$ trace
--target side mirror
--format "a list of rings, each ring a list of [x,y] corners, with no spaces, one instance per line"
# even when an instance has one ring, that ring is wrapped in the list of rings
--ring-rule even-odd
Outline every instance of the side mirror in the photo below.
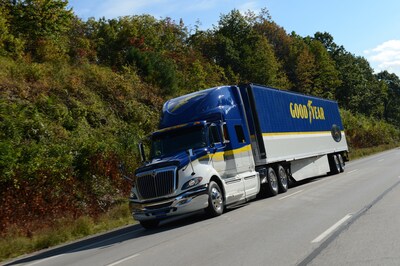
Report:
[[[139,149],[140,157],[141,155],[141,160],[142,162],[146,162],[146,158],[145,154],[144,147],[143,143],[140,142],[138,145]]]

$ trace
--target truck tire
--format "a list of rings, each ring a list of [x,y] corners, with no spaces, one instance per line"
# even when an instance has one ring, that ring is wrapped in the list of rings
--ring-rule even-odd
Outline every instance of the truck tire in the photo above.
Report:
[[[340,173],[341,170],[339,160],[337,156],[338,155],[332,154],[329,157],[330,170],[331,170],[330,174],[334,175]]]
[[[224,209],[224,200],[222,192],[219,186],[216,182],[212,181],[210,181],[208,188],[208,207],[205,209],[207,214],[211,217],[215,217],[220,215],[223,213]]]
[[[340,168],[340,172],[344,172],[345,168],[345,163],[342,155],[341,154],[337,154],[337,155],[339,162]]]
[[[272,196],[272,197],[277,195],[279,190],[278,185],[278,178],[273,168],[271,167],[269,167],[267,171],[267,183],[265,184],[267,187],[267,191],[270,196]]]
[[[159,220],[146,220],[144,221],[140,221],[141,226],[145,228],[146,229],[153,229],[157,228],[159,224]]]
[[[277,176],[279,191],[281,193],[285,193],[288,189],[288,177],[285,169],[282,165],[278,165],[277,170]]]

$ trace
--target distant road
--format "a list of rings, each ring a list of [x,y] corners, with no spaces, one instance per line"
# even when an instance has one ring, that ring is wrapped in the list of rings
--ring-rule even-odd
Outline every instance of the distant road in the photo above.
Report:
[[[309,180],[290,189],[285,193],[272,198],[253,201],[241,207],[229,211],[217,218],[207,219],[201,214],[192,215],[180,220],[174,220],[162,223],[159,229],[147,231],[137,225],[128,227],[109,233],[13,261],[5,265],[105,265],[109,266],[136,265],[308,265],[400,265],[400,150],[396,149],[363,159],[347,163],[345,173]]]

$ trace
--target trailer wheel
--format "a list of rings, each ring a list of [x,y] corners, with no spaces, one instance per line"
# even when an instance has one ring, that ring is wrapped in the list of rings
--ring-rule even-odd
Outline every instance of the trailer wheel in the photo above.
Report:
[[[144,221],[140,221],[141,226],[145,228],[146,229],[153,229],[157,228],[159,224],[159,220],[146,220]]]
[[[281,193],[285,193],[288,189],[288,177],[286,172],[283,166],[282,165],[278,165],[277,169],[278,179],[277,177],[279,189],[280,194]]]
[[[331,173],[332,175],[340,173],[341,169],[340,167],[340,163],[337,155],[333,154],[329,156],[329,161]]]
[[[342,155],[341,154],[337,154],[338,159],[340,167],[340,172],[344,172],[345,168],[345,163]]]
[[[276,174],[273,168],[271,167],[269,167],[267,171],[267,183],[265,184],[267,187],[267,191],[269,195],[274,196],[278,194],[278,179]]]
[[[207,214],[211,217],[215,217],[220,215],[223,213],[224,207],[224,202],[223,195],[219,186],[216,182],[212,181],[210,181],[208,189],[208,197],[209,195],[208,202],[208,207],[205,209]]]

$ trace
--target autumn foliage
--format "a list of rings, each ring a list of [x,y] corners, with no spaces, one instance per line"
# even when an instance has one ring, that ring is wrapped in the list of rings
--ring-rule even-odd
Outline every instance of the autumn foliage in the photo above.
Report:
[[[77,218],[83,215],[97,216],[128,197],[129,184],[123,180],[119,167],[123,163],[129,175],[139,163],[137,144],[156,128],[163,102],[171,97],[219,85],[253,82],[337,100],[343,109],[344,122],[351,148],[367,147],[398,142],[400,119],[400,79],[387,71],[375,74],[365,59],[350,53],[334,42],[331,34],[318,32],[313,36],[302,37],[294,32],[288,33],[274,22],[266,9],[258,14],[250,12],[243,14],[236,10],[224,15],[212,29],[187,28],[182,20],[178,23],[169,18],[157,19],[150,15],[134,15],[115,19],[81,20],[69,8],[66,0],[0,0],[0,236],[12,230],[29,236],[36,230],[50,226],[63,217]]]

